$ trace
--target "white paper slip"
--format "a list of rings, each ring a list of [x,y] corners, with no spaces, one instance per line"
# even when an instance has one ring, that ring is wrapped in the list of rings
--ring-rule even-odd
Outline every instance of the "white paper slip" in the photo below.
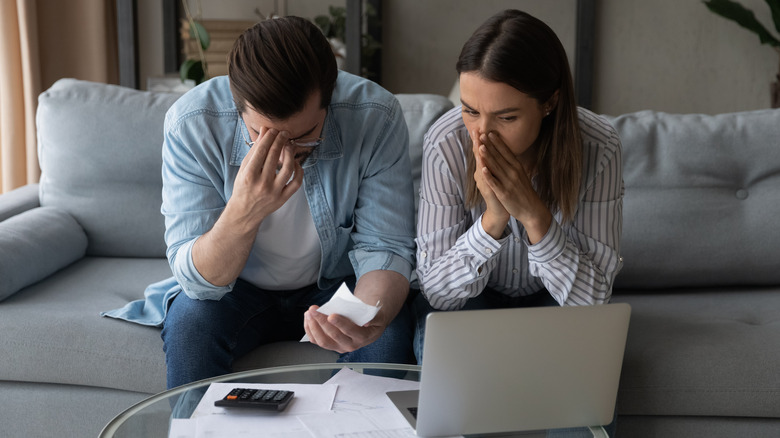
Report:
[[[362,326],[369,322],[375,317],[381,306],[378,303],[374,306],[366,304],[352,294],[348,287],[343,283],[337,290],[328,302],[319,308],[318,312],[328,315],[335,313],[346,317],[358,326]],[[310,342],[308,336],[304,335],[300,342]]]

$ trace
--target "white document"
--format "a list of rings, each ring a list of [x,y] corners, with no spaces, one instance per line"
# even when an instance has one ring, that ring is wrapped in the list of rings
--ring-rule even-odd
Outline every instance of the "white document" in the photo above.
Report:
[[[420,382],[366,375],[345,367],[324,384],[212,383],[189,419],[171,419],[169,438],[202,437],[212,438],[255,437],[259,436],[278,438],[415,438],[416,434],[386,395],[387,391],[419,389]],[[214,401],[222,398],[235,387],[274,389],[283,389],[295,391],[295,397],[283,412],[267,412],[255,409],[232,409],[214,406]]]
[[[187,438],[253,438],[257,437],[272,438],[314,438],[296,416],[280,416],[273,418],[258,419],[251,416],[234,416],[210,415],[191,420],[194,424],[194,433]]]
[[[338,387],[332,413],[326,414],[315,414],[303,416],[299,418],[315,438],[416,438],[415,432],[386,395],[387,391],[411,390],[418,389],[420,382],[366,375],[345,367],[325,383]]]
[[[334,407],[334,412],[341,414],[349,413],[353,417],[362,417],[361,419],[353,418],[347,415],[342,415],[340,419],[346,421],[355,421],[356,425],[370,423],[374,428],[370,430],[357,426],[350,428],[349,433],[339,434],[338,438],[417,438],[416,433],[385,393],[393,391],[419,390],[419,381],[406,380],[367,375],[360,373],[348,368],[344,368],[325,383],[338,386]],[[316,420],[326,421],[323,415],[317,414],[301,418],[302,422],[311,428],[317,425]],[[312,434],[317,438],[326,438],[325,435]],[[449,438],[463,438],[459,435]]]
[[[168,438],[201,437],[215,438],[252,437],[258,436],[282,438],[313,438],[308,430],[298,418],[307,414],[330,413],[334,402],[337,386],[330,384],[279,384],[257,383],[213,383],[208,388],[189,419],[172,419]],[[215,401],[222,398],[235,387],[263,389],[281,389],[294,391],[295,395],[283,412],[269,412],[257,409],[245,408],[233,409],[214,406]]]
[[[372,421],[372,417],[364,415],[361,411],[335,411],[328,414],[313,414],[298,418],[314,438],[417,438],[413,429],[406,423],[405,427],[390,429],[385,429],[378,426]]]
[[[335,313],[346,317],[359,326],[363,326],[372,320],[376,315],[380,308],[379,302],[374,306],[364,303],[358,298],[354,296],[345,283],[342,283],[330,300],[318,309],[318,312],[328,315]],[[300,342],[309,342],[308,336],[304,335]]]
[[[170,425],[168,434],[168,438],[191,438],[197,436],[197,426],[196,422],[190,419],[172,418],[170,422]]]
[[[345,367],[325,383],[338,386],[333,408],[335,410],[358,410],[384,408],[390,408],[397,409],[386,395],[387,391],[419,390],[419,381],[414,381],[366,375]],[[398,414],[399,418],[404,422],[403,417]]]

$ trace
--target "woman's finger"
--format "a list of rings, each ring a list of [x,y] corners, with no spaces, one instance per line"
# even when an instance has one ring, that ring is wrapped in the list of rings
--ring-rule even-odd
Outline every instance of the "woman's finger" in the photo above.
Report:
[[[491,144],[493,147],[493,151],[497,152],[496,158],[500,157],[508,163],[516,162],[516,158],[514,154],[511,150],[506,144],[501,137],[494,132],[489,132],[486,137],[487,137],[485,142]]]

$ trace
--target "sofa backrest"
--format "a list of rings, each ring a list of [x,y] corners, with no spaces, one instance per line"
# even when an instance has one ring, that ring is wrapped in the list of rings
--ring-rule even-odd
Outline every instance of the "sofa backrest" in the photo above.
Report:
[[[62,78],[40,96],[37,117],[39,160],[42,172],[40,184],[40,202],[42,206],[58,207],[70,213],[84,229],[88,237],[87,255],[130,257],[165,257],[164,219],[160,211],[162,182],[161,175],[164,114],[180,95],[167,93],[145,92],[119,86]],[[429,126],[453,105],[443,96],[420,94],[403,94],[398,96],[410,132],[410,149],[416,191],[419,185],[423,136]]]
[[[453,103],[443,96],[431,94],[397,94],[396,96],[402,108],[409,132],[409,150],[411,162],[413,183],[415,198],[415,218],[419,203],[419,189],[422,170],[423,138],[428,129],[436,120],[453,107]]]
[[[622,253],[625,266],[616,279],[615,289],[745,285],[776,285],[780,280],[778,248],[780,243],[780,109],[716,115],[678,115],[645,111],[610,118],[620,135],[623,147],[624,179],[626,187],[623,215]]]
[[[164,221],[160,212],[163,124],[165,112],[179,96],[174,94],[144,92],[117,86],[62,78],[40,96],[37,114],[38,152],[41,174],[39,193],[41,205],[58,207],[70,213],[85,230],[88,238],[87,255],[137,257],[165,257]]]

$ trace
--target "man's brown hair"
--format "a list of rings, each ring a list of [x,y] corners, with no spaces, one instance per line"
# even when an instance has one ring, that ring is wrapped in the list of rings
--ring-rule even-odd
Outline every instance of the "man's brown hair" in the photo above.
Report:
[[[248,107],[269,118],[283,120],[301,111],[309,97],[315,92],[320,91],[322,109],[329,105],[338,74],[335,58],[329,43],[320,30],[311,22],[299,17],[290,16],[282,18],[265,20],[248,29],[235,41],[228,58],[228,73],[232,93],[238,112],[244,112]]]

